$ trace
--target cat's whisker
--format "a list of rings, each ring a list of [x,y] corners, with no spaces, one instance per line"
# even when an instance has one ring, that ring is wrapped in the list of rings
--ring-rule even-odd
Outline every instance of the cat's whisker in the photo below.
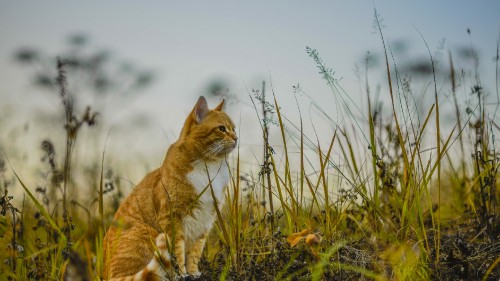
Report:
[[[225,148],[226,146],[222,141],[218,141],[209,146],[208,149],[203,152],[204,156],[208,158],[214,158],[218,156]]]
[[[208,147],[208,149],[203,152],[204,156],[210,158],[215,155],[215,151],[217,150],[217,146],[216,145],[212,145]]]

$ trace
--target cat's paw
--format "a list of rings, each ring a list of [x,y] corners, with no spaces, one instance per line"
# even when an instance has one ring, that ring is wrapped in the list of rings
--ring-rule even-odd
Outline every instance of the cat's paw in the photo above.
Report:
[[[200,271],[198,271],[190,273],[190,276],[194,278],[195,279],[199,278],[202,274]]]
[[[158,235],[156,239],[156,245],[159,250],[167,250],[168,247],[167,240],[168,239],[165,233],[162,233]]]
[[[194,278],[192,279],[196,279],[201,276],[201,272],[199,271],[198,266],[193,264],[190,264],[186,267],[188,275]]]
[[[183,280],[187,280],[185,279],[189,278],[189,274],[185,273],[180,273],[176,276],[175,276],[174,280],[178,281]]]
[[[179,277],[175,280],[190,281],[198,280],[202,280],[204,279],[200,279],[202,275],[201,272],[194,272],[196,273],[181,275],[183,276],[177,276]]]
[[[170,267],[171,265],[170,263],[171,257],[168,251],[168,245],[169,241],[167,236],[163,233],[162,233],[157,236],[155,245],[156,243],[157,252],[154,253],[156,257],[163,266]]]

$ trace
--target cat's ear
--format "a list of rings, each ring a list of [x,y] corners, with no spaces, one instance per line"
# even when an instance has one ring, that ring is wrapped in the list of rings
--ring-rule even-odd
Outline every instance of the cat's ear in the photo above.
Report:
[[[199,123],[204,119],[209,111],[205,97],[201,96],[200,96],[193,110],[193,117],[196,122]]]
[[[225,101],[223,98],[222,100],[218,106],[213,110],[217,111],[221,111],[224,105],[224,101]]]

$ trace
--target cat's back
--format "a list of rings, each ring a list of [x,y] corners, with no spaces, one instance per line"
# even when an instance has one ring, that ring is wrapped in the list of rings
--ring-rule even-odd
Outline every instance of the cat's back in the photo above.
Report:
[[[133,190],[128,196],[120,205],[115,215],[115,219],[127,219],[134,218],[140,214],[149,211],[145,209],[148,209],[159,204],[155,202],[157,198],[155,194],[157,187],[161,180],[161,176],[160,169],[156,169],[147,174],[141,181]],[[142,220],[142,216],[138,217]]]

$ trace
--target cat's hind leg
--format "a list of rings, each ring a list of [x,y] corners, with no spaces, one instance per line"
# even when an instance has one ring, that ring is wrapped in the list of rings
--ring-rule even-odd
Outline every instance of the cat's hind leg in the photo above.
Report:
[[[157,272],[162,276],[173,276],[174,273],[171,261],[171,256],[168,250],[169,241],[170,241],[165,233],[160,233],[156,239],[155,244],[156,248],[154,250],[154,257],[151,261],[146,268]]]
[[[134,276],[139,279],[132,279],[135,280],[170,280],[170,277],[175,276],[171,261],[171,257],[168,251],[169,238],[164,234],[166,233],[162,233],[157,236],[155,243],[154,253],[154,257],[143,270]]]
[[[143,280],[150,281],[171,280],[171,276],[175,276],[171,262],[171,257],[168,251],[168,238],[163,232],[157,236],[155,243],[155,247],[153,247],[153,256],[150,261],[143,269],[133,275],[122,277],[108,279],[111,281],[136,281]]]

